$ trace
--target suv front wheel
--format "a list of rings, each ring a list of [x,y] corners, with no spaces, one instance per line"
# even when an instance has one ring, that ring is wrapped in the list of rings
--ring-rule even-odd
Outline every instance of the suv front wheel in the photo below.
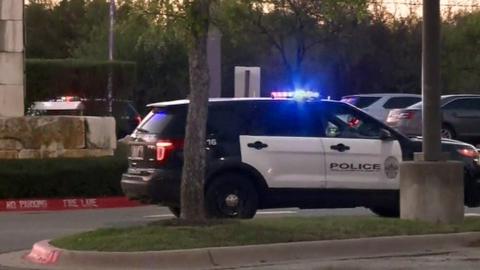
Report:
[[[216,218],[253,218],[256,213],[258,205],[258,194],[256,188],[249,179],[241,175],[230,173],[221,175],[212,180],[207,189],[205,197],[206,205],[206,209],[209,216]]]

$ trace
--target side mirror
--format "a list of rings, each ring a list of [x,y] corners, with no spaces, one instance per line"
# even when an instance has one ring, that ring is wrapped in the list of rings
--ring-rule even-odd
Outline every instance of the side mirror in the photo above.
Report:
[[[394,140],[394,138],[390,131],[387,130],[382,128],[381,130],[380,128],[380,136],[379,136],[381,140],[387,141],[390,140]]]

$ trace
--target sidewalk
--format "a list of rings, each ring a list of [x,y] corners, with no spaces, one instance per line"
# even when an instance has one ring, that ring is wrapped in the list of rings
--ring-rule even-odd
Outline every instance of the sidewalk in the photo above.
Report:
[[[468,250],[472,255],[472,260],[480,260],[480,255],[475,247],[470,247],[472,243],[480,240],[480,232],[473,233],[444,234],[430,235],[384,237],[326,241],[302,242],[247,246],[210,248],[156,252],[133,252],[129,253],[115,252],[83,252],[63,250],[52,247],[45,241],[36,244],[28,257],[37,265],[22,259],[29,251],[10,253],[0,255],[0,265],[11,267],[34,269],[156,269],[222,269],[248,268],[255,269],[318,269],[322,265],[331,269],[390,269],[391,263],[389,258],[404,258],[426,256],[438,254],[453,254],[462,250]],[[363,264],[357,264],[359,260],[377,261],[377,265]]]

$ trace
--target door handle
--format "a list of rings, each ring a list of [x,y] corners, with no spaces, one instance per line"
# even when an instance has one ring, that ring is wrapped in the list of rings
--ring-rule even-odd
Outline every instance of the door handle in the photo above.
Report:
[[[256,148],[254,149],[260,150],[260,149],[268,147],[268,145],[263,143],[264,142],[258,141],[257,141],[253,143],[248,143],[247,146],[251,148]]]
[[[339,144],[330,146],[331,149],[334,150],[341,152],[344,152],[350,150],[350,147],[341,143]]]

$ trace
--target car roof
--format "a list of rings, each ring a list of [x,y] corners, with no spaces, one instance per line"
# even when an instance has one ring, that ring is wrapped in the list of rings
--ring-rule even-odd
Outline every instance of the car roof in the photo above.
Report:
[[[242,102],[271,102],[288,101],[293,102],[297,100],[293,99],[287,99],[261,98],[210,98],[208,103],[219,103]],[[181,105],[189,104],[190,101],[187,99],[180,99],[182,100],[177,100],[161,102],[153,103],[147,105],[147,107],[163,107]],[[311,102],[330,102],[335,103],[339,101],[315,99]],[[310,100],[305,101],[310,103]],[[303,101],[297,101],[300,102],[305,102]]]
[[[420,94],[404,93],[371,93],[369,94],[355,94],[343,96],[342,98],[355,97],[421,97],[421,95]]]
[[[440,97],[446,99],[449,98],[466,97],[480,97],[480,94],[451,94],[447,95],[443,95]]]

